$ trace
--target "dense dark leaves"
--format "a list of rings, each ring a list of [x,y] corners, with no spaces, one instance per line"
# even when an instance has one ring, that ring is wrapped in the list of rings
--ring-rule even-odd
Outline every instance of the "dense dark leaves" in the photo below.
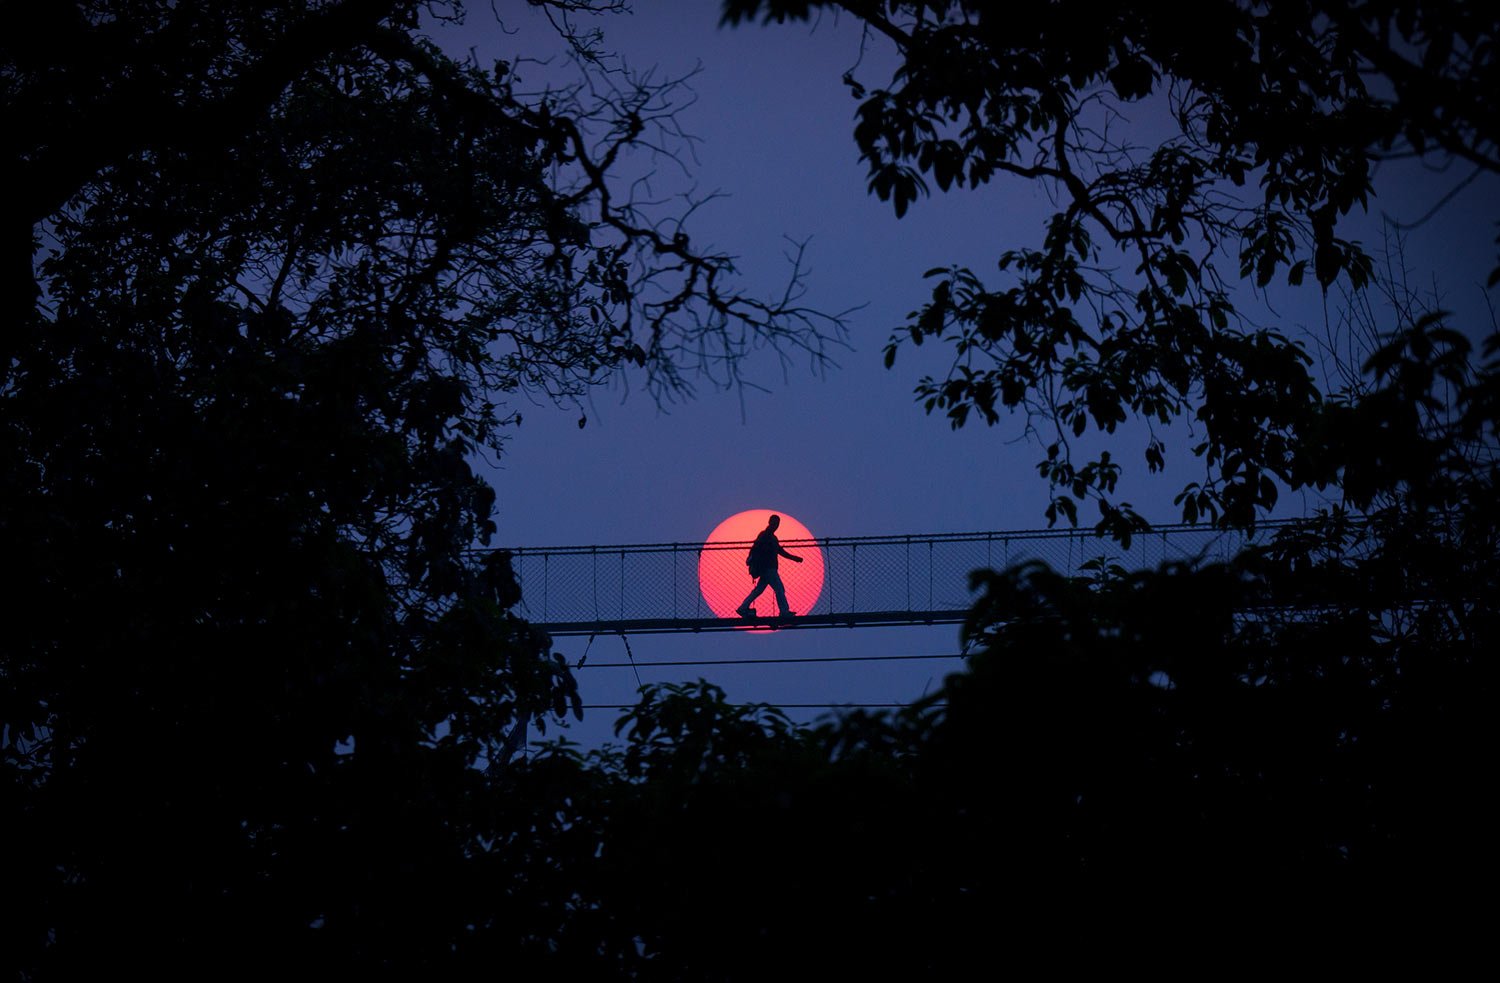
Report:
[[[22,189],[0,210],[5,328],[0,358],[0,546],[14,574],[0,668],[0,808],[7,815],[4,968],[68,979],[138,965],[203,976],[308,960],[365,976],[492,969],[494,951],[539,954],[556,948],[558,919],[524,911],[549,890],[547,905],[566,905],[567,886],[526,884],[537,827],[509,825],[501,782],[521,728],[581,712],[575,681],[546,638],[511,613],[520,591],[504,558],[481,563],[469,552],[495,534],[493,491],[472,470],[476,450],[499,450],[514,395],[566,400],[629,367],[658,395],[684,391],[705,364],[733,373],[739,352],[770,342],[820,355],[823,339],[809,313],[732,292],[727,256],[694,253],[684,230],[615,191],[612,165],[647,133],[638,112],[670,113],[663,88],[613,77],[603,104],[580,106],[564,94],[518,97],[512,71],[455,63],[414,32],[420,16],[456,17],[455,6],[398,0],[212,4],[90,0],[9,8],[0,70],[7,169]]]
[[[625,745],[583,758],[560,746],[527,767],[602,783],[609,791],[577,819],[600,836],[589,911],[626,921],[638,934],[642,978],[753,980],[799,954],[872,975],[955,973],[1001,949],[1012,958],[1046,958],[1062,947],[1084,965],[1183,964],[1237,950],[1246,922],[1268,927],[1256,951],[1336,950],[1343,932],[1453,912],[1442,886],[1469,869],[1490,871],[1487,709],[1497,693],[1491,646],[1500,624],[1481,595],[1439,588],[1496,579],[1495,554],[1470,551],[1457,530],[1391,519],[1384,529],[1336,515],[1269,550],[1220,565],[1176,565],[1137,574],[1095,563],[1075,579],[1034,564],[975,576],[981,595],[965,628],[970,664],[937,694],[896,715],[853,713],[808,729],[791,728],[772,708],[733,705],[711,684],[650,687],[620,722]],[[1173,939],[1139,952],[1140,939],[1166,930]]]
[[[1099,502],[1102,532],[1128,541],[1144,524],[1115,494],[1123,466],[1105,450],[1076,462],[1069,443],[1140,420],[1194,419],[1207,474],[1177,498],[1185,514],[1249,528],[1284,487],[1336,488],[1363,516],[1335,507],[1236,562],[1133,573],[1092,562],[1077,577],[1033,566],[976,574],[967,670],[900,715],[851,714],[808,729],[705,684],[651,688],[619,724],[623,746],[581,755],[565,744],[513,761],[520,727],[580,708],[569,667],[512,610],[520,595],[506,555],[470,556],[493,532],[493,495],[467,463],[511,421],[502,400],[521,390],[564,398],[626,366],[680,389],[685,352],[725,365],[757,338],[820,351],[806,313],[725,292],[727,262],[610,194],[609,167],[638,138],[658,89],[612,86],[604,136],[584,131],[565,102],[518,97],[510,71],[453,64],[411,32],[423,5],[401,0],[254,4],[96,0],[16,8],[1,48],[7,161],[29,190],[0,208],[0,293],[7,320],[0,372],[0,543],[13,571],[0,673],[0,815],[6,816],[4,968],[51,979],[117,974],[123,964],[197,978],[298,967],[375,977],[535,975],[759,980],[823,955],[847,975],[934,977],[1018,953],[1119,967],[1137,954],[1293,946],[1275,920],[1315,919],[1325,943],[1348,917],[1440,907],[1448,879],[1492,877],[1489,711],[1495,700],[1497,342],[1473,346],[1439,314],[1402,306],[1337,393],[1321,394],[1297,343],[1239,325],[1215,262],[1232,252],[1242,279],[1364,283],[1371,271],[1338,219],[1363,203],[1374,159],[1427,148],[1494,170],[1492,11],[1470,4],[1206,4],[1189,21],[1157,5],[842,4],[899,47],[903,67],[887,89],[850,81],[871,190],[902,213],[932,189],[971,188],[1005,174],[1049,184],[1062,204],[1037,245],[1002,253],[998,287],[963,269],[941,269],[898,344],[941,339],[961,355],[952,376],[922,384],[921,400],[957,425],[1021,408],[1051,427],[1039,471],[1055,490],[1049,518],[1076,521],[1080,500]],[[1175,135],[1137,156],[1096,140],[1100,93],[1122,103],[1166,98]],[[725,19],[804,17],[821,3],[735,0]],[[1165,468],[1166,444],[1149,436],[1147,468]]]

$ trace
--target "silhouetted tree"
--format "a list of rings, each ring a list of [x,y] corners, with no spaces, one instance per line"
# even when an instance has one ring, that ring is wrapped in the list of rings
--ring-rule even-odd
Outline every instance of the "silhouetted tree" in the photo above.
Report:
[[[420,18],[456,18],[459,5],[408,0],[281,0],[273,3],[81,0],[6,6],[0,68],[6,172],[14,183],[0,214],[0,549],[11,572],[0,674],[0,812],[6,816],[3,963],[28,975],[71,978],[129,966],[150,974],[213,976],[310,959],[356,973],[456,973],[501,951],[556,948],[548,910],[566,908],[570,885],[524,879],[532,828],[495,827],[506,742],[514,727],[579,708],[575,684],[545,638],[509,612],[519,594],[503,555],[478,564],[466,552],[493,534],[494,492],[472,472],[469,455],[521,420],[502,400],[521,391],[564,399],[629,368],[656,394],[683,391],[702,370],[727,384],[746,345],[768,343],[820,352],[838,329],[787,301],[762,303],[730,287],[728,257],[694,250],[684,227],[635,203],[613,174],[631,147],[670,128],[674,88],[616,73],[607,85],[520,94],[512,66],[457,63],[418,33]],[[563,30],[582,71],[604,71],[584,36]],[[492,850],[517,859],[501,877]],[[558,2],[559,24],[582,5]]]
[[[1229,564],[1067,577],[1035,564],[976,578],[984,593],[964,632],[974,655],[940,692],[894,715],[853,712],[810,728],[793,727],[775,708],[733,705],[709,683],[649,687],[619,725],[625,744],[584,755],[560,744],[515,772],[522,781],[572,791],[573,829],[597,837],[597,849],[578,866],[579,903],[568,920],[612,929],[593,937],[621,954],[617,964],[641,979],[756,980],[790,963],[874,978],[928,978],[992,961],[1060,960],[1086,969],[1189,968],[1332,956],[1358,964],[1366,941],[1388,955],[1436,930],[1444,948],[1425,957],[1460,961],[1481,946],[1483,910],[1462,887],[1493,875],[1490,711],[1496,672],[1474,640],[1496,636],[1492,604],[1473,638],[1395,637],[1355,605],[1288,604],[1276,564],[1252,555]]]
[[[0,211],[0,289],[6,319],[0,373],[0,544],[14,571],[0,669],[0,815],[6,816],[4,955],[24,976],[70,978],[139,965],[161,975],[221,975],[308,964],[375,976],[530,974],[755,979],[807,957],[875,975],[931,975],[1018,953],[1115,965],[1183,938],[1278,946],[1265,921],[1428,906],[1456,871],[1493,873],[1487,829],[1496,575],[1494,343],[1480,367],[1438,314],[1402,303],[1344,392],[1324,395],[1287,337],[1240,327],[1213,258],[1229,248],[1244,278],[1368,282],[1376,271],[1337,230],[1380,154],[1430,147],[1494,170],[1492,12],[1462,4],[1209,5],[1191,25],[1152,5],[992,7],[978,4],[839,4],[898,45],[903,68],[891,88],[863,91],[857,134],[874,190],[904,212],[930,177],[943,189],[1009,173],[1052,184],[1063,204],[1038,247],[1004,254],[1015,282],[994,290],[966,271],[947,271],[906,334],[951,339],[979,360],[922,392],[956,422],[1024,406],[1059,431],[1042,473],[1057,487],[1054,517],[1093,495],[1107,531],[1127,535],[1140,520],[1110,496],[1118,464],[1070,459],[1068,436],[1128,419],[1194,416],[1205,430],[1206,480],[1183,491],[1184,513],[1248,527],[1282,484],[1331,484],[1371,519],[1340,511],[1232,565],[1072,576],[1030,567],[977,576],[968,670],[903,714],[852,714],[806,730],[704,685],[649,690],[621,723],[624,747],[505,764],[512,727],[578,706],[568,669],[511,610],[518,592],[503,555],[473,563],[466,551],[491,533],[493,498],[467,460],[511,423],[507,393],[569,394],[622,369],[670,392],[758,338],[820,352],[818,324],[805,311],[732,293],[725,256],[705,255],[611,186],[611,169],[671,111],[663,89],[631,82],[524,97],[510,67],[454,63],[419,36],[416,19],[455,11],[410,0],[207,4],[98,0],[8,8],[2,52],[7,165],[26,180]],[[1181,133],[1138,155],[1101,137],[1110,107],[1162,93]],[[826,3],[731,0],[726,16],[803,16]],[[604,70],[565,17],[579,2],[551,3],[584,67]],[[1255,200],[1216,197],[1239,180],[1263,182]]]
[[[1038,468],[1055,493],[1047,518],[1076,520],[1080,500],[1097,500],[1102,531],[1125,536],[1142,521],[1115,493],[1120,455],[1074,460],[1071,443],[1092,429],[1111,434],[1130,418],[1157,425],[1192,418],[1205,476],[1183,487],[1177,499],[1188,522],[1202,515],[1245,527],[1277,500],[1278,490],[1341,482],[1344,468],[1363,468],[1321,440],[1333,422],[1303,346],[1275,328],[1257,328],[1237,315],[1235,284],[1265,286],[1274,281],[1365,284],[1373,271],[1370,256],[1339,233],[1345,215],[1368,202],[1379,161],[1414,156],[1460,165],[1491,181],[1500,170],[1500,137],[1494,110],[1500,75],[1493,50],[1498,18],[1493,8],[1454,2],[1214,2],[1186,8],[1148,3],[1096,7],[1085,3],[837,2],[833,0],[725,0],[725,21],[800,19],[830,10],[857,18],[872,45],[894,46],[899,65],[888,84],[874,85],[844,76],[859,105],[853,136],[868,169],[870,190],[902,214],[934,184],[940,192],[1017,179],[1040,186],[1058,205],[1035,246],[998,243],[1000,283],[961,268],[929,270],[935,289],[885,349],[888,364],[903,344],[941,338],[959,356],[949,376],[920,383],[918,399],[960,427],[972,416],[998,424],[1003,409],[1022,410],[1048,450]],[[1145,438],[1144,461],[1152,472],[1163,468],[1166,445],[1153,430]],[[1369,488],[1346,481],[1344,495],[1359,509],[1370,504]],[[1160,127],[1161,138],[1140,139],[1141,126]],[[1468,325],[1469,338],[1494,329]]]

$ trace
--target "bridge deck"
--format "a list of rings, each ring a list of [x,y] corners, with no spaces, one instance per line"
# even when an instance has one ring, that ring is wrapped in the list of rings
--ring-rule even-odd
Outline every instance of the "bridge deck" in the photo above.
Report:
[[[785,619],[774,617],[758,617],[753,619],[683,618],[584,621],[579,622],[543,623],[536,625],[554,637],[614,634],[654,634],[678,632],[717,632],[753,629],[784,630],[839,627],[941,625],[962,623],[966,612],[961,611],[924,611],[850,612],[836,614],[812,614]]]

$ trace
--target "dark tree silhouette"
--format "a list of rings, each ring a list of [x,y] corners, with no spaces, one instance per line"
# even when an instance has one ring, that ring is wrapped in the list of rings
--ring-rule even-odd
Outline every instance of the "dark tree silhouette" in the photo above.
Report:
[[[670,91],[616,79],[605,105],[581,105],[587,89],[527,99],[506,64],[483,70],[442,57],[414,25],[451,7],[404,0],[187,3],[85,0],[7,8],[3,82],[7,168],[27,180],[1,209],[0,544],[13,572],[0,665],[0,815],[6,816],[2,954],[26,978],[77,978],[140,965],[160,975],[233,975],[295,964],[371,976],[528,974],[753,979],[808,958],[882,977],[964,970],[1015,954],[1111,966],[1225,946],[1291,949],[1299,921],[1327,944],[1351,915],[1433,913],[1461,876],[1487,881],[1497,579],[1495,342],[1476,367],[1466,337],[1405,296],[1337,232],[1379,155],[1432,149],[1493,171],[1493,13],[1472,4],[1209,4],[1188,24],[1162,6],[838,4],[898,46],[904,68],[889,88],[856,91],[872,191],[907,209],[929,178],[945,189],[1008,173],[1054,186],[1063,205],[1038,246],[1006,252],[1007,285],[948,270],[905,336],[952,340],[977,361],[921,393],[956,422],[1022,406],[1058,431],[1044,469],[1064,518],[1095,497],[1107,532],[1127,535],[1140,521],[1111,495],[1117,463],[1071,460],[1068,436],[1135,416],[1200,420],[1207,475],[1181,498],[1185,513],[1248,527],[1281,485],[1331,485],[1370,518],[1335,509],[1265,552],[1206,569],[985,572],[965,636],[973,658],[935,697],[897,715],[856,714],[801,730],[770,709],[735,707],[709,685],[649,690],[621,723],[624,747],[505,763],[513,726],[578,705],[568,669],[511,610],[518,596],[503,556],[478,565],[465,552],[491,533],[493,497],[466,462],[512,423],[506,394],[529,390],[565,398],[617,370],[672,392],[758,338],[819,353],[819,322],[789,303],[751,301],[725,284],[729,264],[620,195],[609,177],[631,145],[670,121]],[[1308,274],[1329,288],[1382,281],[1397,303],[1342,392],[1320,393],[1297,344],[1237,323],[1227,283]],[[1155,94],[1179,112],[1179,136],[1135,154],[1103,135],[1110,105]],[[726,17],[803,16],[828,4],[731,0]],[[590,71],[588,38],[567,36]]]
[[[687,390],[701,374],[732,384],[738,357],[751,343],[820,353],[839,328],[785,299],[761,302],[732,288],[728,257],[696,251],[682,226],[633,202],[613,174],[635,143],[670,136],[674,88],[617,75],[594,103],[586,86],[523,97],[511,66],[460,64],[418,34],[419,18],[457,16],[456,5],[395,0],[180,3],[161,0],[82,0],[7,6],[0,67],[8,193],[0,219],[4,327],[0,364],[0,549],[11,572],[0,675],[0,812],[6,816],[3,962],[29,975],[71,979],[121,967],[211,977],[306,958],[361,974],[457,972],[502,951],[549,950],[571,886],[525,880],[531,826],[498,827],[500,768],[514,727],[578,710],[576,687],[546,638],[509,613],[519,594],[503,556],[477,565],[466,552],[493,534],[494,492],[471,472],[469,456],[521,420],[503,401],[524,391],[565,400],[619,371],[636,371],[658,396]],[[601,72],[584,37],[563,33],[582,69]]]
[[[998,243],[999,283],[965,269],[935,269],[933,293],[886,347],[888,364],[903,345],[938,339],[955,348],[955,367],[946,378],[924,380],[916,392],[928,411],[943,411],[957,428],[974,416],[996,425],[1005,409],[1022,411],[1048,450],[1038,468],[1055,493],[1047,518],[1077,521],[1080,501],[1097,501],[1101,530],[1123,537],[1143,523],[1129,506],[1114,499],[1121,454],[1074,460],[1071,443],[1091,429],[1110,434],[1129,418],[1160,425],[1185,416],[1195,421],[1205,473],[1177,496],[1186,522],[1203,515],[1243,527],[1276,502],[1279,490],[1338,482],[1342,467],[1360,467],[1322,444],[1327,408],[1303,346],[1276,329],[1252,327],[1236,313],[1235,286],[1314,278],[1322,286],[1367,284],[1373,264],[1359,244],[1340,237],[1341,219],[1368,203],[1378,162],[1414,156],[1455,163],[1492,182],[1500,168],[1500,137],[1494,110],[1500,77],[1493,49],[1498,17],[1490,7],[1453,2],[1207,3],[1188,9],[1158,4],[1035,3],[1018,7],[977,2],[837,2],[833,0],[727,0],[725,21],[798,19],[829,11],[856,17],[873,45],[894,46],[900,64],[889,83],[844,77],[859,104],[853,135],[868,169],[870,190],[902,215],[924,194],[1017,179],[1039,185],[1060,205],[1033,246]],[[1152,430],[1142,452],[1150,471],[1162,469],[1167,446]],[[1125,114],[1158,121],[1166,136],[1141,143]],[[1370,502],[1357,480],[1344,489],[1357,508]],[[1494,329],[1465,325],[1471,339]]]
[[[1072,579],[1034,566],[983,576],[985,594],[967,630],[976,654],[940,693],[896,715],[854,713],[810,729],[793,728],[772,708],[733,706],[710,684],[651,687],[621,723],[626,745],[580,760],[563,747],[532,765],[545,773],[612,779],[609,794],[578,798],[588,826],[600,836],[596,909],[635,927],[646,959],[634,969],[645,979],[757,980],[790,960],[884,978],[965,972],[980,962],[1057,959],[1104,971],[1144,965],[1187,968],[1330,955],[1358,964],[1355,942],[1387,930],[1420,938],[1434,920],[1453,949],[1432,958],[1476,951],[1481,914],[1461,886],[1491,872],[1488,708],[1495,692],[1493,669],[1466,645],[1384,639],[1358,611],[1316,616],[1275,604],[1275,575],[1253,558],[1235,564]]]

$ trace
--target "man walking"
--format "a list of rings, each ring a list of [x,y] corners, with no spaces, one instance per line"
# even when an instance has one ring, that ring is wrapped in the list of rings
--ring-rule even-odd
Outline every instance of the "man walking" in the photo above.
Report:
[[[780,522],[780,516],[772,514],[769,519],[767,527],[759,534],[750,549],[747,559],[747,565],[750,575],[758,580],[749,594],[736,610],[740,616],[747,619],[757,617],[751,604],[768,586],[772,589],[778,605],[780,618],[788,618],[795,615],[789,608],[783,583],[779,574],[779,557],[783,556],[795,562],[803,562],[801,557],[791,554],[782,548],[775,534]]]

